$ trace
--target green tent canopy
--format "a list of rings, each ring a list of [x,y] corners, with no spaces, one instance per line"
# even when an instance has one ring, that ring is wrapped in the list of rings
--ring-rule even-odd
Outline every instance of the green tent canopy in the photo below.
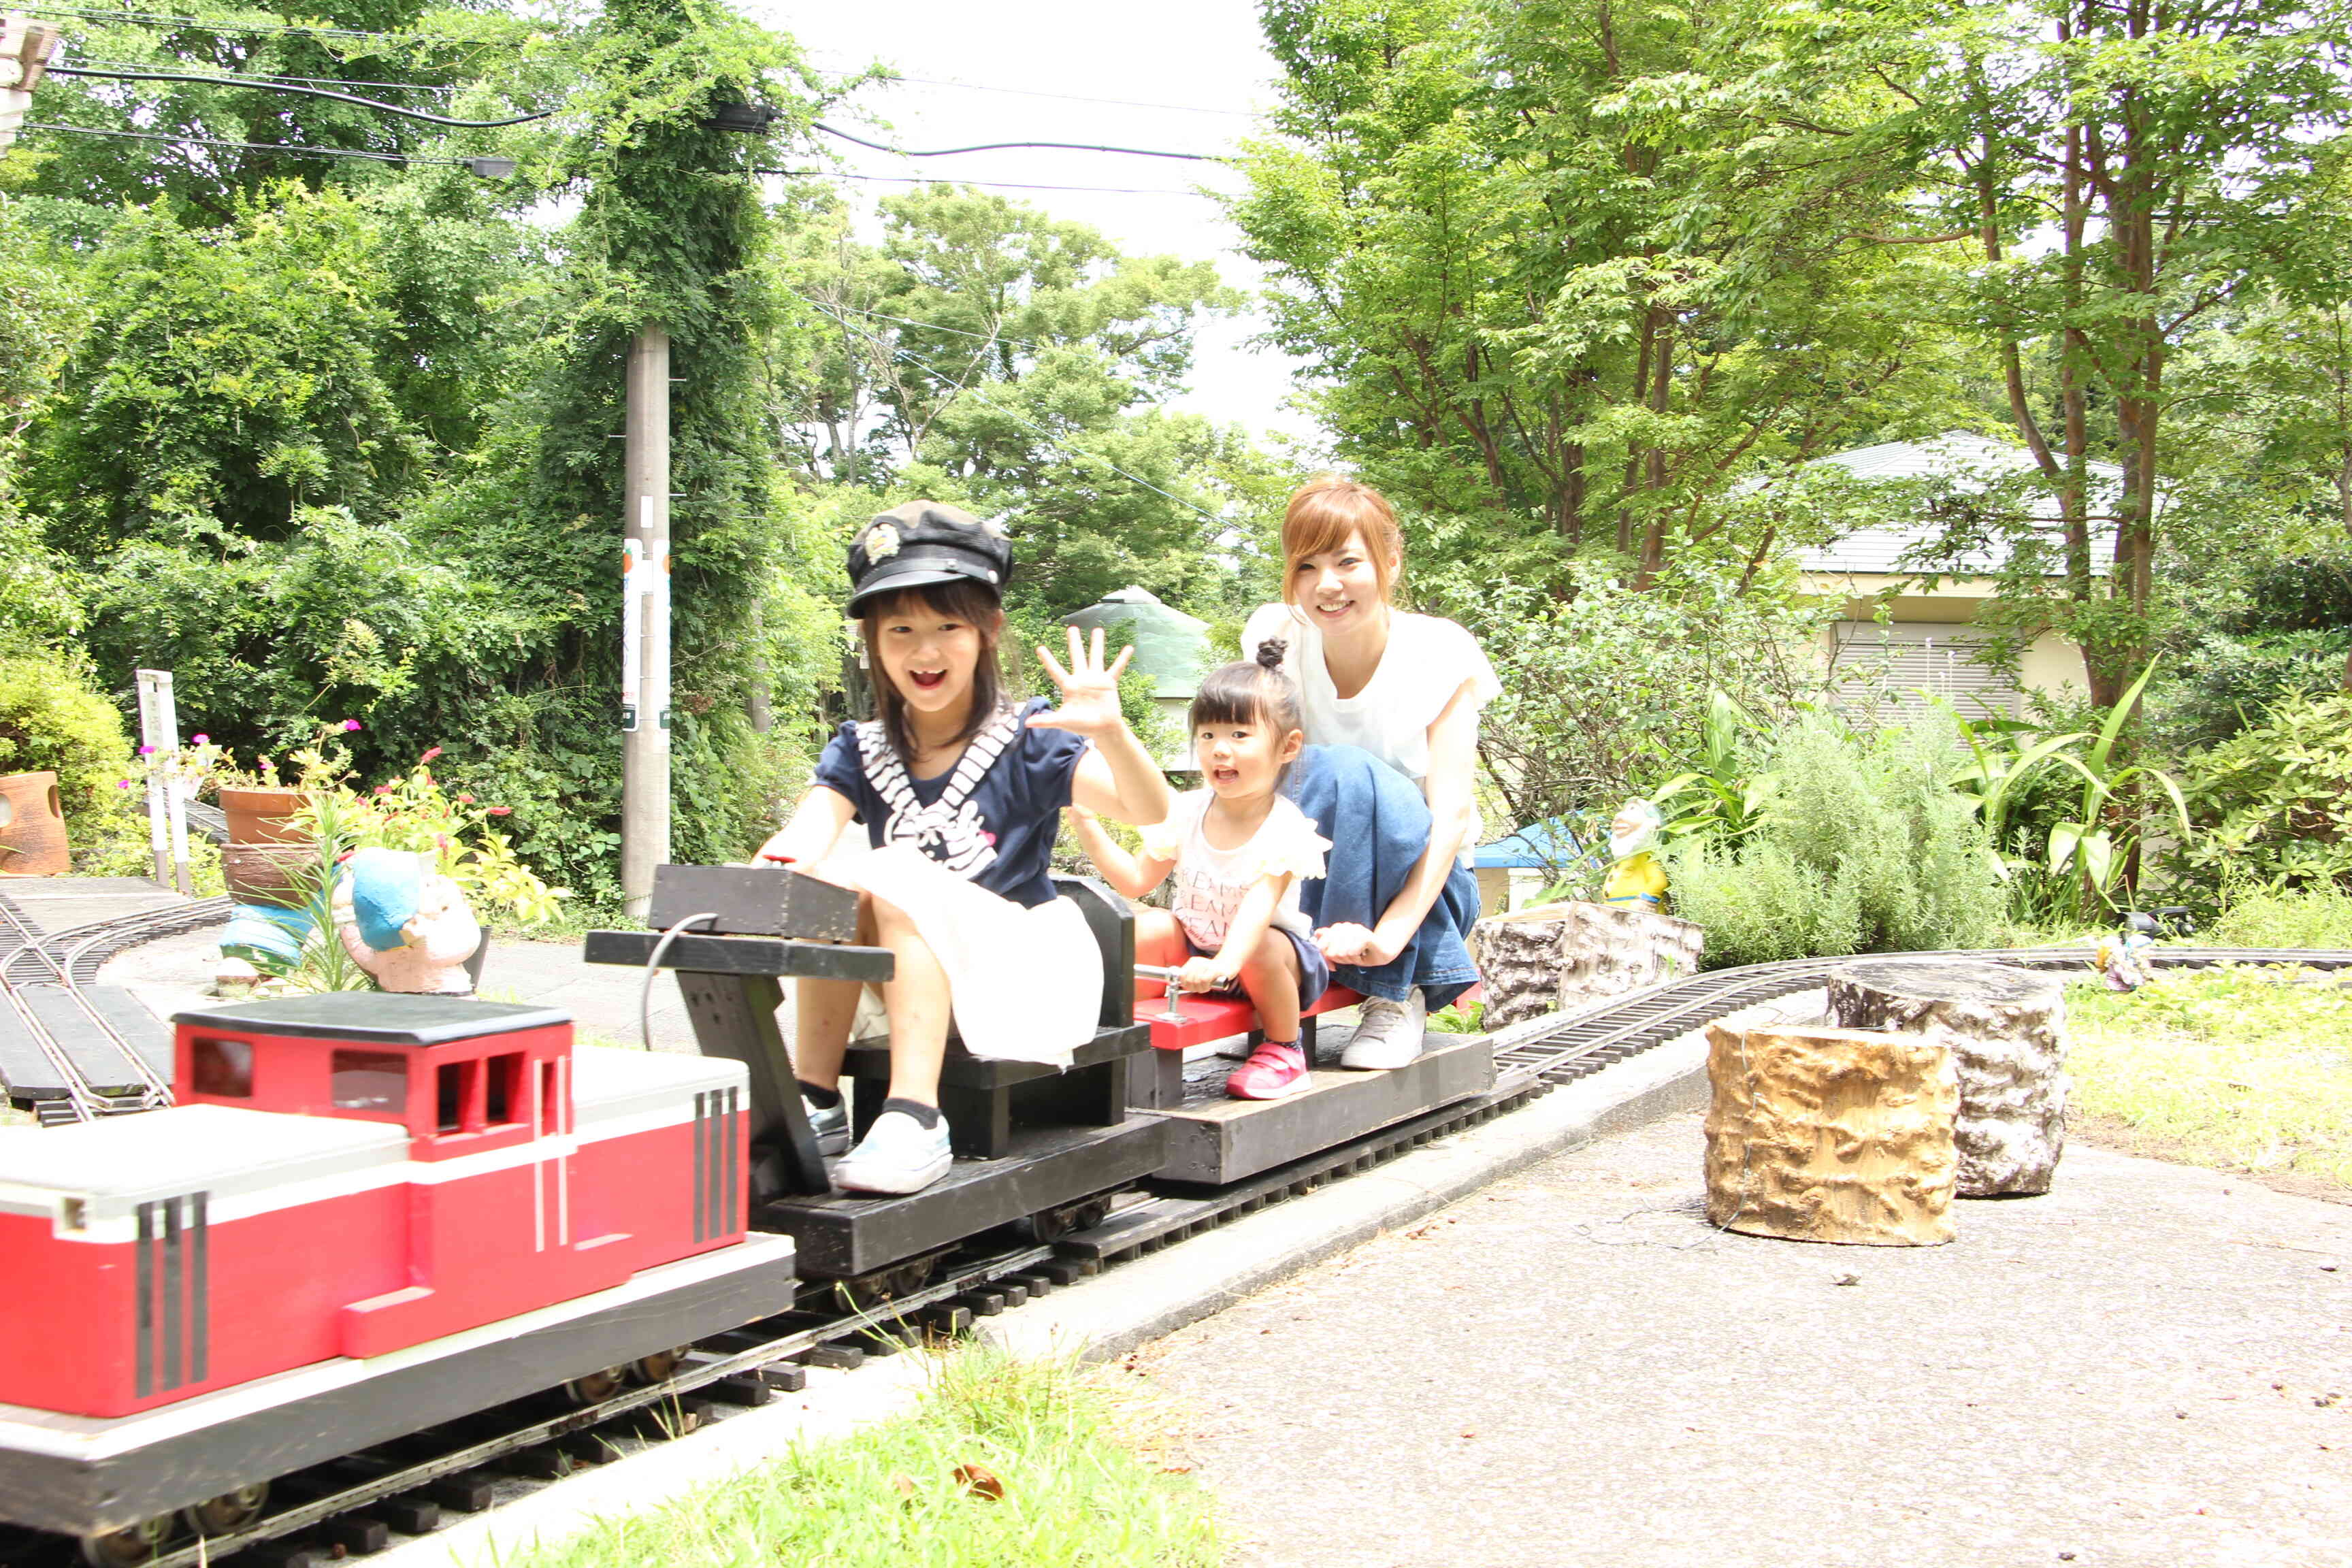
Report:
[[[1064,617],[1062,623],[1087,630],[1131,626],[1135,652],[1132,667],[1153,679],[1156,698],[1190,701],[1206,672],[1207,623],[1169,606],[1141,587],[1130,586],[1111,593],[1097,603]]]

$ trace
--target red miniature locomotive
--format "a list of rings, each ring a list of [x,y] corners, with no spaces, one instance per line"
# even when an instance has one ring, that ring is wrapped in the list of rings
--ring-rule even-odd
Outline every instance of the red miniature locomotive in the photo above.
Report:
[[[177,1016],[174,1109],[62,1129],[0,1134],[0,1343],[43,1346],[43,1354],[0,1357],[0,1404],[100,1418],[124,1415],[335,1358],[372,1358],[625,1284],[638,1272],[745,1239],[746,1068],[729,1060],[573,1046],[569,1016],[550,1009],[433,996],[367,994],[292,997]]]

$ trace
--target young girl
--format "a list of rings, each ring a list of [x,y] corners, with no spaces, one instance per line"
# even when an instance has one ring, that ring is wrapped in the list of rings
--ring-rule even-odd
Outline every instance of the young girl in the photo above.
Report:
[[[1173,913],[1148,908],[1136,911],[1139,961],[1181,967],[1177,984],[1188,993],[1244,992],[1259,1014],[1265,1042],[1227,1081],[1228,1093],[1243,1099],[1274,1100],[1304,1086],[1309,1069],[1299,1044],[1302,1010],[1318,1000],[1328,984],[1328,968],[1299,909],[1299,883],[1322,876],[1327,842],[1278,787],[1304,745],[1296,691],[1279,670],[1283,644],[1267,642],[1254,663],[1224,664],[1206,677],[1190,710],[1194,752],[1207,786],[1178,795],[1165,822],[1146,829],[1140,859],[1118,847],[1083,806],[1071,810],[1077,836],[1111,887],[1131,899],[1147,894],[1173,870],[1177,887]]]
[[[1454,622],[1395,609],[1391,600],[1402,566],[1402,536],[1393,510],[1377,490],[1341,478],[1323,478],[1302,488],[1288,500],[1281,534],[1286,572],[1282,604],[1262,606],[1245,623],[1244,647],[1275,637],[1287,638],[1286,670],[1298,685],[1308,748],[1290,790],[1335,849],[1323,884],[1308,891],[1305,906],[1339,982],[1368,995],[1341,1065],[1362,1069],[1402,1067],[1421,1053],[1425,1008],[1444,1006],[1476,979],[1465,942],[1478,912],[1475,881],[1464,852],[1476,843],[1480,826],[1472,791],[1478,712],[1501,689],[1488,660],[1471,635]],[[1396,802],[1395,777],[1366,762],[1365,753],[1414,785],[1426,802],[1426,827],[1413,801]]]
[[[1164,780],[1118,713],[1117,681],[1128,656],[1105,668],[1100,631],[1087,650],[1071,630],[1068,668],[1037,650],[1064,699],[1056,710],[1039,700],[1017,710],[999,699],[995,650],[1003,622],[1000,594],[1013,564],[1002,530],[949,506],[919,500],[877,517],[851,546],[849,612],[861,622],[878,717],[840,727],[791,822],[761,849],[762,858],[860,891],[861,939],[894,952],[896,976],[881,987],[891,1046],[889,1096],[864,1140],[835,1166],[835,1182],[851,1191],[910,1194],[939,1179],[950,1166],[949,1130],[938,1108],[938,1085],[950,1016],[971,1055],[1065,1063],[1092,1036],[1101,1002],[1102,959],[1076,906],[1054,895],[1047,868],[1061,809],[1074,802],[1139,825],[1160,821],[1171,799]],[[799,981],[794,1064],[822,1149],[838,1153],[848,1139],[837,1077],[863,989],[855,982]],[[850,822],[864,823],[873,854],[834,857],[836,842]]]

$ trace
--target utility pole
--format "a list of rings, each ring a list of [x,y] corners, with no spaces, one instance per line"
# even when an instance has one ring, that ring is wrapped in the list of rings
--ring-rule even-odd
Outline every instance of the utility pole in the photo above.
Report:
[[[670,458],[670,340],[665,328],[650,324],[633,340],[627,362],[625,453],[625,574],[622,689],[624,747],[621,881],[626,914],[642,920],[648,907],[655,868],[668,860],[670,834],[670,577],[668,507]]]

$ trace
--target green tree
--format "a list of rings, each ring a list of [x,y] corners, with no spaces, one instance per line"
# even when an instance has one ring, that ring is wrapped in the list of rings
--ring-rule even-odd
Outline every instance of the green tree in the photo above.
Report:
[[[1810,86],[1770,71],[1769,8],[1617,8],[1604,0],[1269,0],[1265,27],[1284,75],[1274,137],[1251,149],[1251,191],[1234,214],[1276,281],[1276,339],[1299,360],[1344,455],[1414,514],[1469,523],[1451,535],[1433,521],[1425,542],[1454,540],[1496,574],[1570,591],[1566,563],[1587,554],[1616,561],[1643,589],[1665,582],[1669,558],[1689,557],[1745,584],[1772,557],[1822,531],[1801,507],[1762,510],[1743,500],[1836,447],[1942,420],[1958,384],[1953,343],[1909,306],[1945,258],[1884,228],[1883,172],[1800,184],[1787,169],[1810,153],[1817,98],[1895,94],[1865,79]]]
[[[787,283],[815,319],[795,394],[803,401],[798,452],[805,478],[932,494],[1010,521],[1021,552],[1016,594],[1057,615],[1132,583],[1173,599],[1219,595],[1229,572],[1221,552],[1254,504],[1240,496],[1259,462],[1237,430],[1154,407],[1190,372],[1192,326],[1201,314],[1239,303],[1208,264],[1124,256],[1095,230],[968,187],[935,187],[883,201],[882,243],[868,248],[849,239],[837,218],[818,217],[796,246]]]

